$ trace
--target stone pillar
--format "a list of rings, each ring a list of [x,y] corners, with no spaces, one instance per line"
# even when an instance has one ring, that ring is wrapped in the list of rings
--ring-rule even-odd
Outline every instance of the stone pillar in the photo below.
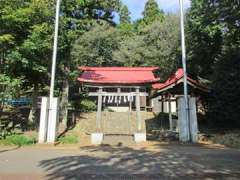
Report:
[[[132,110],[132,101],[133,100],[129,99],[129,111],[131,114]],[[130,98],[131,98],[131,97],[130,96]]]
[[[141,114],[140,109],[140,88],[136,88],[136,107],[137,123],[137,131],[138,132],[134,133],[134,139],[136,143],[145,142],[146,140],[146,132],[143,132],[142,129],[141,115],[140,112]]]
[[[170,131],[173,131],[173,126],[172,113],[171,103],[171,99],[170,97],[168,101],[168,105],[169,109],[168,107],[169,113],[169,125]]]
[[[142,129],[141,119],[141,115],[140,112],[141,114],[140,109],[140,89],[138,88],[136,88],[136,109],[137,123],[137,129],[140,133]]]
[[[99,91],[98,98],[97,113],[96,120],[96,124],[97,132],[100,132],[101,130],[101,119],[102,105],[102,88],[99,88],[98,93]]]
[[[38,139],[38,143],[44,143],[46,142],[47,134],[48,112],[49,102],[49,98],[47,97],[42,97],[41,104],[40,121],[39,126]]]
[[[101,144],[103,140],[103,133],[101,131],[101,121],[102,105],[102,88],[99,88],[98,93],[99,93],[98,96],[97,112],[96,119],[96,133],[92,133],[91,136],[91,143],[95,145]]]
[[[196,103],[196,98],[193,98],[193,97],[189,99],[190,115],[190,125],[191,135],[191,139],[193,143],[197,143],[198,141],[198,126],[197,117],[197,113],[196,108],[197,110]]]
[[[47,143],[55,143],[57,135],[58,125],[58,119],[59,103],[59,99],[57,98],[53,98],[49,105],[49,109],[48,126],[47,139]]]
[[[189,124],[186,112],[184,108],[185,107],[184,105],[185,101],[183,97],[180,97],[178,100],[178,120],[179,136],[179,140],[182,142],[189,142],[190,140],[189,128]]]

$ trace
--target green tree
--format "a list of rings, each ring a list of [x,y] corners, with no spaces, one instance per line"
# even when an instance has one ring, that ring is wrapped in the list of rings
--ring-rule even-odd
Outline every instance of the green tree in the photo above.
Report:
[[[1,64],[6,64],[6,66],[0,68],[2,73],[14,78],[23,77],[24,81],[23,88],[32,91],[32,98],[33,102],[32,109],[30,116],[30,119],[33,123],[36,119],[34,115],[36,111],[37,99],[38,94],[45,89],[47,90],[50,78],[50,73],[49,72],[51,64],[52,52],[53,33],[55,14],[55,0],[15,0],[11,1],[5,1],[0,3],[0,16],[0,42]],[[94,24],[99,23],[106,22],[113,25],[114,11],[119,11],[120,3],[118,0],[112,0],[108,1],[100,0],[75,0],[71,1],[63,0],[61,4],[60,29],[59,36],[59,44],[57,66],[57,87],[60,91],[61,101],[61,112],[65,112],[67,111],[69,91],[69,86],[71,82],[71,79],[77,67],[71,59],[70,52],[76,39],[91,28]],[[62,118],[66,120],[66,113],[65,113]]]
[[[61,99],[60,106],[61,111],[60,117],[63,121],[63,125],[66,126],[67,124],[67,109],[69,104],[69,88],[74,85],[76,74],[77,76],[77,66],[82,64],[77,64],[77,61],[73,60],[71,54],[73,50],[74,42],[86,32],[92,29],[95,24],[100,24],[105,23],[113,25],[115,24],[113,21],[114,16],[114,12],[118,12],[121,4],[119,0],[111,0],[107,1],[101,0],[72,0],[74,1],[63,0],[62,2],[60,24],[60,29],[59,56],[60,60],[59,65],[59,72],[58,80],[60,88],[61,95]]]
[[[133,26],[131,22],[130,12],[129,11],[127,6],[125,5],[124,4],[120,10],[120,14],[119,12],[120,18],[120,23],[117,27],[119,31],[120,35],[118,36],[120,36],[124,39],[126,37],[132,36],[134,32],[132,31],[134,31]]]
[[[239,113],[240,109],[240,90],[239,92],[240,84],[240,54],[239,52],[240,48],[236,49],[231,48],[229,49],[225,49],[222,58],[216,63],[215,68],[215,72],[212,79],[213,80],[212,87],[212,92],[210,100],[209,113],[208,111],[209,119],[211,125],[223,127],[231,127],[233,128],[240,127],[240,120],[239,122],[240,117]]]
[[[130,13],[127,6],[125,5],[124,4],[120,10],[120,14],[119,12],[120,16],[120,24],[127,24],[131,23],[131,20]]]
[[[114,58],[118,61],[127,66],[159,66],[161,69],[161,77],[165,78],[173,72],[178,67],[179,63],[179,49],[180,45],[179,36],[180,38],[179,29],[179,17],[175,15],[167,15],[163,22],[156,20],[151,24],[142,29],[142,33],[125,39],[121,42],[119,47],[114,53]]]
[[[5,42],[5,46],[11,45],[10,49],[2,48],[3,60],[6,64],[4,71],[12,78],[24,77],[24,81],[23,88],[26,90],[32,90],[32,106],[31,113],[29,119],[33,123],[36,119],[37,97],[40,86],[45,86],[48,78],[48,69],[49,61],[51,53],[51,42],[53,29],[51,27],[53,14],[54,10],[53,1],[44,0],[42,1],[34,0],[30,1],[14,0],[15,1],[10,1],[1,6],[1,17],[0,19],[1,23],[0,27],[1,31],[0,37],[9,37]]]
[[[17,98],[19,97],[19,94],[21,94],[21,89],[22,79],[20,78],[15,79],[11,78],[8,76],[4,74],[0,74],[0,120],[1,118],[2,112],[4,108],[6,101],[10,99]]]
[[[187,18],[188,20],[188,46],[190,50],[189,56],[190,60],[190,69],[197,74],[210,80],[212,91],[209,103],[209,110],[208,114],[210,118],[209,121],[215,123],[214,126],[220,126],[225,127],[229,126],[234,127],[239,127],[239,108],[240,101],[238,92],[240,79],[239,73],[240,41],[240,26],[239,22],[240,16],[240,7],[238,1],[222,1],[218,0],[214,1],[200,0],[193,0],[191,8]]]
[[[143,17],[144,18],[139,19],[134,22],[134,28],[136,32],[140,34],[144,32],[141,31],[147,26],[156,21],[158,21],[162,22],[164,19],[164,13],[159,7],[156,1],[157,0],[147,0],[146,4],[145,5],[143,13],[142,11]]]
[[[222,30],[223,28],[221,23],[219,23],[219,19],[215,8],[210,1],[204,0],[193,0],[192,3],[191,8],[187,16],[187,21],[188,25],[187,29],[187,33],[189,57],[189,62],[191,69],[192,73],[199,75],[202,77],[207,78],[213,73],[214,69],[214,65],[218,57],[221,52],[222,46]]]
[[[116,66],[118,62],[114,61],[112,53],[118,47],[118,43],[117,34],[114,28],[114,27],[109,26],[108,24],[101,25],[97,25],[80,37],[76,42],[72,51],[72,56],[76,63],[82,66]]]
[[[153,22],[157,19],[161,21],[163,20],[164,16],[164,14],[162,10],[160,10],[158,5],[156,1],[154,0],[148,0],[145,5],[145,7],[143,13],[143,19],[146,24],[149,24]]]

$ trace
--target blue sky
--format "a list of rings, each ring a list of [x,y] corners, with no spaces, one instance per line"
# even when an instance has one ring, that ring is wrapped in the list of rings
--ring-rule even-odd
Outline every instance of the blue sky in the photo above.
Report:
[[[127,5],[131,13],[131,16],[133,21],[141,17],[142,11],[143,13],[144,6],[147,0],[122,0],[123,4]],[[164,12],[178,12],[179,8],[179,0],[156,0],[158,3],[160,7],[160,8],[164,10]],[[190,0],[183,0],[184,2],[184,8],[186,9],[190,7]]]

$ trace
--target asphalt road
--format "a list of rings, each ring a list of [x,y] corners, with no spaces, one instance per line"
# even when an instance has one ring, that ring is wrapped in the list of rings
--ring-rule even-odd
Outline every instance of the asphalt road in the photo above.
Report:
[[[135,180],[148,179],[204,179],[208,180],[215,179],[240,179],[240,151],[238,150],[218,147],[214,146],[198,145],[183,145],[177,144],[171,145],[167,145],[156,143],[148,143],[132,147],[112,146],[84,147],[27,147],[23,148],[5,147],[0,148],[0,180],[4,179],[35,179],[33,180],[42,179],[103,179]]]

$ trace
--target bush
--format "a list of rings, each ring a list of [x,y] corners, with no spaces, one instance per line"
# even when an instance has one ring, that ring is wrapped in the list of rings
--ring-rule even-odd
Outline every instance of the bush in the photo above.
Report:
[[[8,136],[4,139],[0,141],[1,144],[8,145],[16,145],[20,146],[27,145],[31,145],[36,143],[36,138],[34,137],[29,137],[25,135],[11,135],[9,136]]]
[[[62,144],[74,144],[78,143],[78,137],[73,135],[65,135],[67,136],[63,136],[59,138],[58,137],[58,141]]]
[[[96,103],[92,101],[87,99],[83,99],[80,104],[81,111],[82,109],[84,112],[95,111],[97,108],[96,104],[94,104]]]

